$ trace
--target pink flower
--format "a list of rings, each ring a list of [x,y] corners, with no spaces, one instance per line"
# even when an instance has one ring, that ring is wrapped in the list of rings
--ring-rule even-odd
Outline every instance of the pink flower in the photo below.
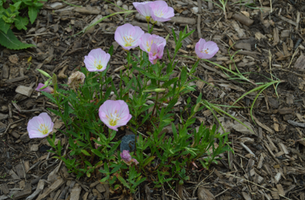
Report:
[[[201,38],[196,44],[195,49],[196,55],[197,53],[198,58],[203,59],[209,59],[213,57],[218,51],[219,49],[216,43],[212,41],[210,41],[206,42],[205,40]]]
[[[45,86],[43,83],[39,83],[36,89],[34,90],[39,91],[43,91],[49,93],[53,93],[54,92],[53,88],[52,88],[49,86],[45,87],[47,88],[41,89],[39,89]]]
[[[133,4],[137,11],[146,18],[147,21],[149,22],[151,15],[151,10],[150,5],[154,2],[148,1],[144,2],[140,2],[142,3],[134,2]]]
[[[46,112],[42,113],[38,116],[34,117],[28,122],[27,129],[29,136],[29,138],[43,138],[47,136],[52,132],[54,124],[51,119],[51,118]]]
[[[131,24],[128,24],[128,23],[118,27],[115,32],[115,41],[122,46],[123,49],[128,50],[129,50],[138,46],[139,45],[141,36],[145,33],[144,32],[140,27],[131,25]]]
[[[153,43],[157,45],[158,46],[163,46],[163,49],[166,44],[166,40],[163,38],[154,34],[153,34],[146,33],[142,35],[141,39],[140,48],[144,51],[148,53],[151,51],[151,47]]]
[[[154,42],[151,46],[151,51],[149,53],[149,60],[152,64],[156,64],[157,60],[162,58],[164,50],[164,46],[163,45],[157,46]]]
[[[100,71],[100,72],[105,70],[110,59],[110,54],[106,53],[106,52],[99,48],[98,49],[94,49],[89,52],[88,56],[85,56],[84,62],[86,67],[88,71],[92,72],[96,71]]]
[[[169,21],[174,15],[174,10],[171,6],[170,8],[165,1],[155,1],[150,4],[151,12],[151,16],[155,22],[156,21],[162,22]]]
[[[79,71],[75,71],[77,72],[73,72],[69,77],[68,80],[68,84],[69,86],[74,88],[75,87],[77,88],[79,85],[84,83],[85,78],[85,74]]]
[[[132,165],[130,164],[135,163],[135,165],[139,164],[139,163],[136,159],[132,159],[132,158],[128,150],[123,150],[120,154],[120,155],[122,159],[127,165]]]
[[[99,116],[102,122],[104,123],[111,129],[118,131],[118,129],[116,128],[126,125],[131,118],[132,117],[129,113],[129,109],[127,104],[122,100],[107,100],[100,106],[99,111]]]

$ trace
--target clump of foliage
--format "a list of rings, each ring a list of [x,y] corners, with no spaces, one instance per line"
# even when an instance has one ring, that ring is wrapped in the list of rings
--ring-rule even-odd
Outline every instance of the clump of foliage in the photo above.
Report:
[[[35,46],[30,44],[25,44],[19,41],[10,29],[13,25],[19,30],[27,30],[27,26],[29,21],[33,24],[37,17],[39,10],[42,8],[43,4],[42,2],[46,2],[48,0],[13,0],[8,4],[7,0],[0,0],[0,44],[8,48],[17,50]],[[28,11],[28,16],[21,16],[21,11],[25,9]]]

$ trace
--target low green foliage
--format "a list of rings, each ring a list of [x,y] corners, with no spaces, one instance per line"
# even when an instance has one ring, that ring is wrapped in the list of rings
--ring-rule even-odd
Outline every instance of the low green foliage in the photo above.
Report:
[[[196,90],[194,86],[190,86],[199,61],[194,64],[188,72],[186,67],[181,68],[180,77],[171,77],[177,64],[176,57],[183,40],[194,32],[186,33],[186,29],[179,33],[179,38],[173,31],[176,47],[173,55],[168,54],[169,63],[162,63],[150,64],[147,53],[142,51],[139,56],[127,52],[127,61],[126,70],[120,72],[118,85],[114,83],[114,78],[105,75],[108,69],[102,72],[89,72],[84,68],[80,69],[86,76],[84,84],[77,89],[65,90],[57,85],[56,76],[48,76],[54,87],[54,94],[44,93],[59,109],[49,110],[60,117],[65,124],[65,128],[62,132],[68,139],[69,149],[66,155],[62,150],[63,146],[59,141],[56,145],[56,136],[48,137],[48,141],[53,148],[52,153],[56,154],[56,158],[63,160],[70,172],[74,173],[79,177],[85,175],[89,177],[101,172],[104,176],[100,182],[108,182],[114,191],[124,187],[132,194],[137,190],[138,185],[145,181],[153,182],[155,187],[161,187],[165,184],[170,186],[175,182],[182,184],[190,179],[189,174],[193,167],[198,167],[208,169],[212,163],[217,163],[217,161],[224,152],[231,151],[228,140],[228,133],[222,134],[218,133],[216,126],[209,128],[201,125],[196,128],[196,120],[195,115],[207,106],[203,102],[201,93],[196,100],[190,98],[188,94]],[[130,113],[132,117],[126,128],[136,134],[135,149],[130,155],[138,161],[137,165],[124,163],[121,157],[119,149],[121,141],[116,131],[108,128],[100,122],[97,110],[109,97],[112,92],[119,99],[124,101],[128,104]],[[182,110],[174,111],[180,97],[186,98],[186,104]],[[169,127],[173,130],[171,134],[163,131]],[[112,55],[113,49],[108,51]],[[180,123],[174,122],[179,119]],[[138,132],[143,129],[143,133]]]
[[[7,48],[16,50],[30,47],[34,45],[29,45],[21,43],[15,36],[12,36],[13,32],[9,29],[13,25],[19,30],[27,30],[27,26],[29,21],[33,24],[37,17],[39,11],[43,4],[42,2],[46,2],[48,0],[12,0],[12,3],[7,5],[8,6],[4,8],[6,0],[0,0],[0,33],[3,39],[9,39],[9,41],[0,40],[0,44]],[[24,15],[24,17],[20,15],[23,9],[27,9],[28,17]]]

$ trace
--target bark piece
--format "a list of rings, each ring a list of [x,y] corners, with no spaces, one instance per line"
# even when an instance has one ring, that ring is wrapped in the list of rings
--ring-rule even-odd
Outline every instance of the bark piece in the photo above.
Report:
[[[79,184],[75,184],[75,185],[72,190],[71,192],[70,199],[71,200],[79,200],[81,191],[81,186],[80,188]]]
[[[13,199],[15,200],[23,198],[29,195],[29,193],[30,195],[32,190],[31,188],[31,184],[26,184],[25,188],[23,188],[25,189],[21,191],[16,193],[15,195],[14,193]]]
[[[105,192],[105,188],[103,184],[99,183],[96,187],[97,190],[101,193]]]
[[[4,194],[8,194],[9,193],[9,189],[6,183],[0,185],[0,189]]]
[[[9,75],[9,68],[7,64],[4,64],[2,70],[2,78],[4,79],[8,79]]]
[[[204,188],[205,187],[199,187],[197,192],[198,198],[200,200],[214,200],[215,198],[214,196],[209,190]]]
[[[16,88],[15,92],[26,96],[30,97],[33,91],[33,89],[29,87],[20,85]]]
[[[248,26],[252,25],[254,21],[250,19],[244,15],[239,13],[235,13],[233,16],[234,19],[247,26]]]
[[[171,22],[173,22],[183,24],[196,24],[196,19],[194,18],[178,17],[172,17],[170,21]]]
[[[84,14],[91,14],[89,15],[94,14],[100,14],[100,10],[97,9],[97,8],[89,6],[85,7],[76,7],[74,10],[77,12]]]
[[[303,54],[299,56],[294,65],[294,68],[301,69],[303,70],[305,67],[305,58],[304,54]]]
[[[57,180],[44,192],[44,193],[38,196],[37,200],[40,200],[46,197],[52,192],[58,189],[64,182],[65,181],[61,178]]]
[[[25,199],[27,200],[31,200],[35,198],[44,188],[45,181],[43,180],[39,180],[37,187],[35,191],[36,192],[34,192],[29,196]]]
[[[25,173],[23,164],[21,163],[22,164],[18,164],[15,168],[17,173],[20,178],[25,178]]]
[[[8,118],[8,114],[4,114],[0,113],[0,120],[3,120]]]

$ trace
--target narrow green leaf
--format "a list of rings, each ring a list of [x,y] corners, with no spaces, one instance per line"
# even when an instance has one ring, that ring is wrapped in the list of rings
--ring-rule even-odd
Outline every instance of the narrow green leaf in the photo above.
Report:
[[[86,150],[82,149],[81,152],[87,156],[91,156]]]

